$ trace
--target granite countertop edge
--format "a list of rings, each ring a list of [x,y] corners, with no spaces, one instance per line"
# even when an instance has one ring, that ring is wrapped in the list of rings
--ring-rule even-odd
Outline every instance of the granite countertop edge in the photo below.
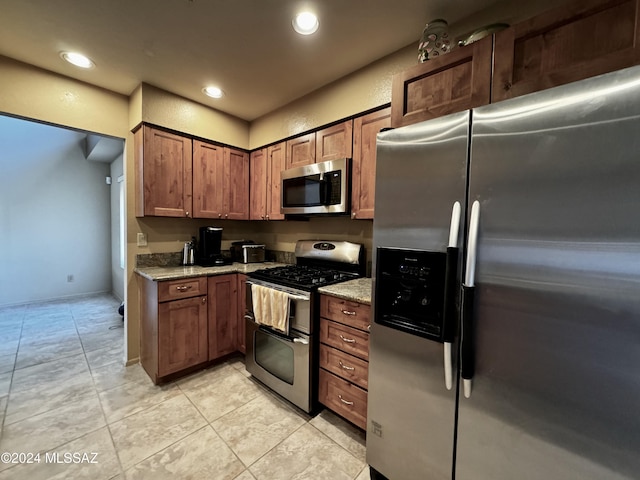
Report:
[[[176,280],[204,276],[213,276],[227,274],[239,273],[244,274],[267,268],[274,268],[286,265],[287,264],[274,262],[254,263],[246,264],[234,262],[228,265],[209,267],[204,267],[196,265],[192,266],[180,266],[170,267],[166,266],[146,267],[135,267],[134,272],[147,279],[154,281]]]
[[[211,267],[193,266],[174,266],[136,267],[133,271],[142,277],[152,281],[162,281],[177,280],[205,276],[212,276],[237,273],[244,274],[250,273],[260,269],[281,267],[287,264],[274,262],[248,264],[234,263],[228,265]],[[371,304],[371,278],[364,277],[333,285],[319,288],[318,292],[347,300],[369,305]]]
[[[372,278],[363,277],[356,279],[324,287],[318,289],[319,293],[333,296],[339,298],[364,304],[371,305],[371,298]]]

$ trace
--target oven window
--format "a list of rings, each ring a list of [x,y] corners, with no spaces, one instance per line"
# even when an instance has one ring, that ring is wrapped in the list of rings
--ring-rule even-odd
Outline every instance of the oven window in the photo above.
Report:
[[[255,345],[254,354],[256,363],[273,375],[292,386],[294,382],[294,351],[289,342],[275,338],[259,330],[255,332]]]

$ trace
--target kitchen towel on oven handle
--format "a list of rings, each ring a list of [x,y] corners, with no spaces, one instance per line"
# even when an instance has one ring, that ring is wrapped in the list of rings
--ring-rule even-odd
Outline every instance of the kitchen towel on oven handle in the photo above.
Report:
[[[288,293],[259,285],[251,284],[252,294],[252,303],[254,316],[256,323],[273,328],[287,335],[289,334],[289,299],[290,297]]]

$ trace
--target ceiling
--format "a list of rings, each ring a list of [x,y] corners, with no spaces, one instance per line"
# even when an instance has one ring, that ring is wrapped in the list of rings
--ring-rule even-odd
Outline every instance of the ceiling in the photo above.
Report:
[[[496,0],[121,0],[3,0],[0,18],[0,54],[128,96],[140,83],[144,82],[212,107],[248,121],[253,120],[406,46],[417,43],[426,22],[436,18],[444,18],[452,24],[496,4]],[[290,24],[294,14],[306,7],[319,15],[320,29],[312,36],[299,36]],[[59,55],[64,50],[80,51],[94,60],[95,68],[82,71],[62,61]],[[202,94],[202,87],[212,84],[219,86],[226,93],[222,99],[212,99]],[[501,4],[515,4],[517,0],[502,0]]]

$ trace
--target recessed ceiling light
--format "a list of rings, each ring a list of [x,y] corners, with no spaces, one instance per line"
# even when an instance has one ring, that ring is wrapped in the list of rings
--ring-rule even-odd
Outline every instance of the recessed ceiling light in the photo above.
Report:
[[[319,24],[317,17],[313,13],[309,12],[301,12],[293,19],[292,24],[295,31],[303,35],[308,35],[312,34],[318,30]]]
[[[66,61],[74,65],[79,67],[88,69],[94,67],[94,62],[87,57],[81,54],[74,52],[61,52],[60,56]]]
[[[203,92],[207,95],[213,98],[221,98],[224,94],[222,90],[220,88],[212,86],[210,86],[203,89]]]

